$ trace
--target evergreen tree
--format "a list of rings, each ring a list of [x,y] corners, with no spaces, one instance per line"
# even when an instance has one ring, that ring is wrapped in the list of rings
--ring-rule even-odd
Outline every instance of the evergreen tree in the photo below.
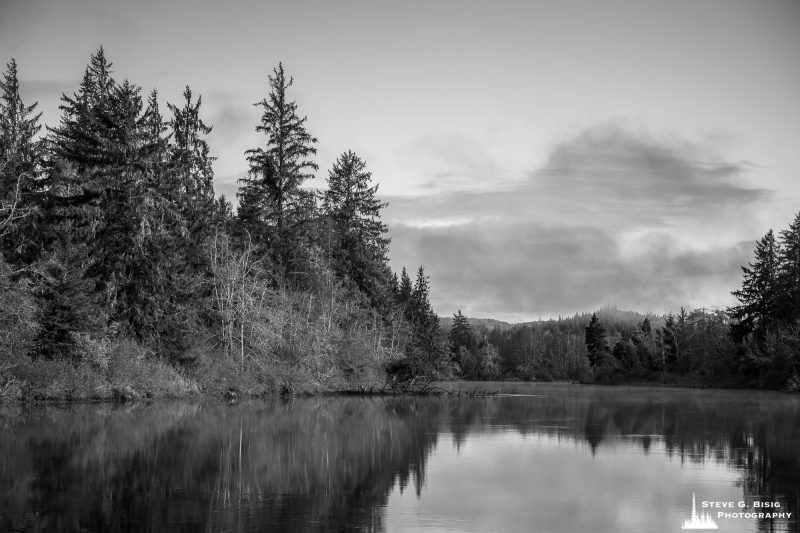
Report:
[[[398,287],[398,300],[397,302],[403,311],[405,318],[411,320],[412,312],[411,314],[412,309],[410,303],[413,290],[413,285],[405,267],[403,267],[401,273],[400,281]]]
[[[175,267],[168,260],[175,248],[174,229],[182,226],[180,216],[171,203],[171,188],[166,169],[166,141],[155,94],[151,94],[145,109],[140,88],[126,80],[118,85],[111,77],[111,66],[101,48],[91,59],[79,91],[71,97],[63,96],[62,115],[60,126],[49,131],[53,165],[49,170],[48,197],[48,214],[51,223],[56,224],[55,238],[63,244],[58,249],[66,249],[65,242],[86,242],[83,276],[93,282],[93,292],[101,296],[102,312],[110,323],[117,323],[123,331],[143,340],[160,340],[164,335],[165,317],[173,316],[167,304],[172,294],[171,274]]]
[[[15,60],[11,58],[0,80],[0,252],[6,260],[14,264],[21,262],[30,263],[39,254],[35,241],[35,225],[34,216],[37,205],[34,197],[42,154],[41,145],[35,138],[41,127],[38,123],[42,113],[34,114],[37,103],[28,106],[22,102],[17,74],[17,66]]]
[[[161,190],[169,201],[165,204],[171,208],[174,225],[164,240],[164,248],[170,250],[171,256],[162,262],[169,269],[164,276],[170,287],[169,297],[164,306],[170,311],[166,316],[165,330],[169,332],[168,338],[172,343],[165,347],[170,353],[179,354],[185,344],[193,342],[187,333],[193,329],[192,321],[197,313],[209,308],[211,267],[206,252],[206,245],[217,231],[227,231],[230,221],[231,205],[223,198],[215,199],[213,185],[213,158],[206,137],[213,129],[201,118],[202,96],[194,100],[191,88],[187,84],[183,93],[182,105],[168,104],[172,116],[168,124],[170,133],[168,178]]]
[[[98,296],[93,290],[93,282],[85,274],[86,265],[85,260],[87,253],[84,244],[67,241],[58,244],[50,254],[40,262],[41,278],[38,282],[39,297],[37,322],[38,326],[35,354],[49,359],[62,358],[77,358],[82,355],[76,351],[76,334],[99,334],[105,326],[105,315],[97,312]]]
[[[149,334],[158,317],[153,315],[152,303],[148,297],[153,287],[157,266],[148,253],[152,228],[148,226],[148,206],[145,201],[148,197],[150,182],[146,171],[152,146],[147,145],[143,102],[140,93],[140,88],[126,80],[122,84],[115,86],[108,98],[107,107],[99,109],[95,117],[101,126],[95,133],[100,156],[95,162],[93,179],[98,195],[96,206],[98,213],[89,248],[91,262],[85,273],[94,279],[98,289],[103,293],[110,320],[120,323],[138,337]]]
[[[104,281],[88,270],[96,264],[103,268],[103,257],[93,257],[98,234],[104,231],[104,212],[115,211],[103,209],[120,176],[108,171],[111,163],[106,146],[112,144],[108,126],[111,122],[111,97],[116,85],[111,75],[111,63],[107,61],[102,47],[91,57],[78,90],[70,97],[62,94],[61,117],[58,127],[48,129],[47,145],[48,159],[43,178],[41,203],[42,219],[37,236],[37,245],[43,255],[42,275],[38,306],[41,311],[37,321],[41,324],[37,352],[48,357],[67,356],[74,352],[75,334],[99,331],[100,322],[105,322],[108,315],[104,292]],[[104,267],[117,266],[113,263]]]
[[[138,315],[145,319],[134,328],[158,353],[178,357],[189,342],[195,310],[206,308],[203,278],[208,271],[203,250],[204,240],[210,230],[214,207],[211,164],[214,158],[209,156],[209,148],[203,136],[211,130],[199,117],[200,98],[193,104],[190,90],[187,86],[183,94],[185,101],[183,108],[168,104],[172,117],[168,123],[161,115],[157,91],[153,89],[148,98],[142,121],[146,145],[149,149],[142,198],[138,210],[143,230],[137,236],[140,282],[146,282],[149,288],[136,291],[148,301],[140,303],[147,311]]]
[[[475,370],[472,368],[474,359],[473,353],[476,348],[476,342],[472,328],[467,317],[459,310],[453,317],[453,323],[450,329],[449,336],[449,345],[451,357],[463,374]],[[494,358],[492,369],[496,371],[496,360],[497,352],[493,351]]]
[[[464,347],[468,350],[472,350],[475,344],[475,340],[471,326],[467,317],[460,310],[453,316],[453,323],[450,329],[449,336],[451,353],[457,354],[460,347]]]
[[[646,337],[652,336],[652,326],[650,322],[648,317],[645,317],[642,322],[640,326],[640,330],[644,336],[648,336]]]
[[[639,359],[637,355],[637,349],[633,342],[629,340],[620,339],[613,345],[612,354],[623,366],[626,371],[630,371],[634,369]]]
[[[598,364],[603,354],[608,352],[608,345],[606,328],[602,323],[596,313],[593,313],[591,318],[585,329],[585,342],[587,350],[587,354],[591,365],[594,366]]]
[[[20,95],[16,61],[12,58],[7,65],[0,81],[0,160],[7,163],[12,162],[17,165],[34,165],[37,161],[39,154],[38,146],[35,140],[35,135],[40,131],[41,127],[38,123],[42,113],[34,114],[38,102],[28,106],[23,103]]]
[[[193,103],[192,92],[187,84],[183,93],[184,102],[181,108],[170,103],[168,106],[173,116],[169,123],[172,143],[171,150],[171,160],[174,184],[177,195],[175,199],[187,224],[187,228],[192,238],[190,242],[200,244],[209,225],[215,200],[213,186],[213,172],[212,163],[216,158],[210,156],[210,148],[204,137],[213,130],[200,118],[201,96]]]
[[[781,246],[778,253],[777,300],[776,319],[781,325],[794,326],[800,325],[800,212],[798,212],[788,229],[781,231]]]
[[[307,118],[298,116],[296,103],[288,99],[287,91],[293,82],[292,78],[287,79],[281,62],[269,77],[270,91],[268,97],[253,105],[263,108],[263,113],[256,131],[266,136],[265,147],[247,150],[246,154],[250,168],[248,178],[242,180],[239,195],[241,222],[252,235],[265,235],[265,244],[272,252],[274,258],[284,266],[285,273],[291,272],[289,263],[298,259],[301,254],[298,248],[309,220],[309,208],[313,201],[312,193],[302,190],[301,186],[305,180],[313,177],[312,172],[319,169],[310,157],[316,154],[316,139],[306,131]]]
[[[741,303],[729,310],[730,315],[736,322],[732,329],[732,333],[735,341],[739,342],[751,333],[755,334],[758,340],[763,340],[767,331],[776,325],[778,294],[779,296],[779,259],[781,252],[775,239],[773,231],[769,230],[767,234],[757,243],[755,251],[755,261],[747,267],[742,266],[744,277],[741,289],[732,293]]]
[[[675,317],[671,312],[667,316],[664,327],[659,330],[659,336],[662,346],[662,356],[663,366],[665,370],[674,370],[678,359],[677,326]]]
[[[413,338],[408,355],[413,375],[432,375],[440,365],[442,356],[439,340],[439,320],[429,301],[429,281],[421,265],[409,299],[407,315],[412,326],[412,332]]]
[[[220,195],[215,202],[212,220],[212,225],[215,232],[231,233],[234,219],[233,207],[231,203],[224,195]]]
[[[91,58],[78,91],[71,97],[62,94],[61,117],[59,127],[49,129],[48,139],[51,158],[47,186],[52,216],[58,216],[69,224],[73,234],[83,231],[79,238],[80,242],[91,238],[93,229],[97,227],[104,190],[113,187],[116,176],[107,171],[110,164],[106,146],[113,137],[110,130],[111,98],[115,83],[111,75],[111,63],[107,61],[102,46]]]
[[[676,370],[683,373],[687,372],[690,368],[690,363],[687,351],[691,330],[690,316],[684,307],[681,307],[678,314],[675,319],[675,324],[674,328],[675,334],[674,338],[676,358]]]
[[[328,187],[323,196],[323,211],[330,221],[332,238],[328,244],[335,270],[342,276],[351,279],[362,292],[367,295],[373,308],[385,310],[388,303],[389,276],[387,227],[380,219],[380,210],[388,205],[376,198],[378,185],[371,186],[371,173],[366,171],[366,163],[351,151],[347,151],[338,158],[329,172]]]

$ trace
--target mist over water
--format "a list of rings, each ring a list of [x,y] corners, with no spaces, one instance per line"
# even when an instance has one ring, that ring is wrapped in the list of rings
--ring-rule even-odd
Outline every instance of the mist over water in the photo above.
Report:
[[[611,388],[548,384],[479,384],[481,388],[500,389],[509,395],[489,398],[379,397],[303,398],[239,404],[176,402],[47,406],[12,405],[0,407],[0,530],[83,531],[607,531],[674,531],[689,517],[693,492],[700,501],[778,501],[790,520],[717,519],[721,531],[799,531],[795,515],[800,507],[799,397],[773,393],[619,387]]]

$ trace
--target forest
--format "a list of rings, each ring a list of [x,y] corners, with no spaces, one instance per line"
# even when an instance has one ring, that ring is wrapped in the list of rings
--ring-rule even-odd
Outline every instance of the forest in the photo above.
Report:
[[[212,151],[206,139],[212,127],[203,121],[202,100],[187,86],[179,103],[162,105],[156,89],[145,96],[137,84],[118,80],[102,47],[92,55],[76,93],[62,96],[60,123],[43,131],[36,105],[22,102],[15,60],[10,61],[0,83],[0,239],[0,390],[5,397],[65,399],[180,395],[200,392],[238,396],[279,392],[340,390],[380,382],[403,387],[417,378],[438,375],[444,356],[438,336],[438,318],[430,306],[428,277],[420,266],[413,281],[404,268],[398,279],[388,266],[388,228],[380,220],[381,203],[365,161],[346,149],[328,172],[327,189],[321,193],[302,186],[319,169],[314,161],[317,143],[291,96],[292,79],[280,64],[270,73],[257,129],[264,142],[245,153],[250,172],[240,183],[236,213],[227,198],[214,196]]]
[[[213,126],[203,120],[202,101],[188,85],[178,103],[161,103],[157,89],[145,95],[140,86],[119,78],[101,46],[91,57],[75,93],[62,95],[59,124],[44,127],[36,103],[23,102],[15,60],[9,61],[0,81],[0,399],[84,399],[166,397],[199,394],[237,396],[374,389],[405,390],[434,379],[525,379],[615,383],[637,381],[798,389],[798,320],[800,316],[800,216],[776,239],[771,230],[757,245],[755,261],[745,268],[738,306],[724,311],[685,310],[659,318],[605,308],[594,314],[509,327],[473,327],[461,312],[441,323],[430,303],[430,284],[423,267],[394,274],[389,265],[389,229],[380,217],[385,204],[364,159],[346,148],[327,172],[327,187],[320,191],[304,186],[320,170],[314,160],[318,144],[292,96],[293,80],[280,63],[267,78],[265,97],[255,104],[262,116],[255,126],[262,143],[243,154],[250,171],[239,183],[236,206],[214,192],[213,152],[206,139]]]
[[[508,378],[542,380],[565,380],[613,384],[619,383],[652,382],[689,386],[742,387],[800,391],[800,216],[799,212],[791,224],[776,237],[772,229],[756,244],[753,262],[743,267],[742,287],[732,293],[740,303],[726,310],[684,309],[663,316],[647,315],[606,307],[595,313],[577,314],[573,317],[510,326],[477,322],[475,328],[460,311],[448,321],[451,354],[461,374],[476,379]]]

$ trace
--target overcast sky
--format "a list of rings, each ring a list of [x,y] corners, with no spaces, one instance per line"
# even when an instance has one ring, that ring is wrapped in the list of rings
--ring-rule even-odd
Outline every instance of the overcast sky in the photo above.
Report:
[[[319,143],[319,176],[311,185],[324,188],[326,172],[339,153],[351,148],[365,159],[389,205],[383,216],[391,226],[393,268],[426,266],[436,311],[516,321],[596,309],[605,304],[652,312],[729,305],[755,241],[770,228],[784,229],[800,206],[800,2],[790,0],[602,1],[284,1],[218,1],[0,0],[0,59],[17,58],[25,101],[39,101],[47,124],[57,123],[60,93],[75,91],[89,57],[102,43],[119,79],[128,78],[148,91],[156,86],[163,100],[177,102],[185,83],[202,96],[205,120],[215,128],[209,139],[216,160],[216,190],[234,198],[237,179],[247,171],[243,152],[263,141],[254,131],[260,113],[252,104],[267,95],[267,74],[280,60],[296,81],[292,93]]]

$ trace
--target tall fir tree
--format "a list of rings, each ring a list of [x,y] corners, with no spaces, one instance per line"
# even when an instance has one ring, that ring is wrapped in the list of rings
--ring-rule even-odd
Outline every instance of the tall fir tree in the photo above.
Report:
[[[213,130],[199,116],[203,98],[199,96],[193,103],[192,91],[187,84],[183,93],[183,103],[181,107],[171,104],[167,105],[173,116],[169,123],[171,134],[171,159],[174,184],[178,195],[176,201],[182,213],[194,242],[202,242],[203,233],[209,228],[215,200],[213,186],[213,162],[216,158],[210,156],[210,148],[205,138]]]
[[[665,370],[675,370],[679,355],[678,351],[677,330],[677,324],[675,316],[670,312],[666,318],[664,326],[657,331],[661,343],[662,357],[662,365]]]
[[[779,260],[781,252],[774,236],[774,232],[770,229],[756,245],[754,262],[741,267],[744,275],[741,289],[731,293],[740,301],[740,305],[734,307],[729,310],[729,314],[735,322],[731,329],[735,341],[740,342],[751,333],[755,335],[757,340],[763,340],[770,329],[775,327],[777,323],[777,312],[779,293]]]
[[[450,329],[449,336],[451,353],[456,354],[459,352],[459,348],[463,347],[469,350],[473,350],[475,343],[475,338],[468,318],[460,310],[453,316],[453,323]]]
[[[281,264],[285,274],[298,267],[292,264],[302,257],[301,245],[311,218],[310,210],[313,206],[313,195],[300,187],[304,181],[312,177],[318,166],[311,158],[316,154],[317,139],[310,135],[306,129],[307,118],[298,115],[297,104],[289,99],[287,92],[294,80],[286,77],[283,65],[279,64],[268,78],[270,91],[267,97],[254,105],[263,109],[262,117],[255,130],[266,136],[265,146],[247,150],[246,155],[250,166],[248,178],[243,179],[239,194],[239,204],[240,219],[245,229],[252,235],[263,236],[263,243],[272,253],[274,259]]]
[[[224,218],[229,214],[230,206],[215,199],[213,185],[213,163],[216,158],[211,156],[211,150],[206,137],[213,129],[201,117],[202,97],[193,98],[191,88],[187,85],[183,93],[182,105],[167,104],[172,116],[168,124],[170,133],[169,156],[169,197],[180,220],[179,231],[174,231],[174,246],[173,259],[164,263],[172,266],[169,277],[173,289],[169,307],[174,310],[170,317],[173,344],[168,350],[173,353],[179,352],[184,344],[191,341],[187,333],[192,330],[192,323],[198,310],[209,308],[205,301],[209,298],[211,267],[206,252],[206,245],[218,230],[227,231],[228,221]]]
[[[154,289],[140,291],[148,297],[147,317],[153,322],[151,328],[143,330],[141,335],[158,354],[179,357],[189,343],[196,309],[204,308],[202,300],[202,280],[203,236],[210,224],[204,224],[214,206],[213,193],[211,189],[211,161],[208,146],[201,136],[210,129],[199,119],[200,100],[195,105],[191,98],[191,90],[184,91],[185,106],[181,108],[168,104],[173,117],[167,122],[160,112],[157,90],[153,90],[148,97],[142,124],[147,145],[150,149],[147,165],[146,182],[140,212],[143,230],[137,240],[142,259],[141,272],[147,274],[147,284]]]
[[[77,92],[70,96],[62,95],[60,124],[54,128],[48,128],[47,145],[49,155],[43,179],[44,194],[41,199],[42,221],[37,243],[43,254],[44,281],[39,303],[40,315],[38,319],[40,326],[37,352],[48,357],[73,355],[75,343],[74,335],[78,333],[97,333],[101,322],[104,327],[108,314],[102,283],[87,271],[94,263],[103,262],[92,254],[98,231],[102,231],[103,221],[104,189],[112,178],[106,170],[110,163],[103,150],[108,136],[105,117],[110,115],[110,99],[116,85],[111,75],[111,65],[101,47],[90,59]]]
[[[639,327],[642,334],[646,337],[652,336],[652,326],[648,317],[645,317],[641,323]]]
[[[591,318],[585,329],[585,342],[590,365],[595,366],[599,363],[604,353],[607,353],[609,349],[607,337],[607,332],[605,327],[600,320],[597,313],[593,313]]]
[[[407,316],[412,326],[413,340],[410,346],[411,350],[409,357],[414,375],[433,375],[439,368],[442,362],[442,347],[439,341],[439,320],[430,303],[430,289],[429,280],[421,265],[418,270],[417,275],[409,301]]]
[[[13,264],[32,262],[39,255],[35,240],[37,200],[36,195],[42,156],[41,143],[35,138],[41,128],[39,121],[41,114],[35,112],[38,104],[24,105],[20,93],[16,61],[11,58],[0,80],[0,254]]]
[[[380,210],[389,205],[376,198],[378,186],[371,184],[371,173],[366,170],[366,164],[353,151],[347,151],[338,158],[329,172],[328,187],[323,196],[323,213],[329,219],[331,237],[327,244],[336,271],[342,276],[351,279],[368,298],[372,307],[384,311],[389,306],[389,293],[390,269],[388,265],[388,227],[380,219]]]
[[[82,261],[71,256],[71,261],[86,265],[82,275],[93,282],[93,292],[100,296],[102,314],[124,332],[144,341],[162,339],[165,311],[162,298],[170,291],[165,273],[171,269],[160,260],[168,255],[169,229],[176,222],[167,218],[172,211],[162,189],[166,176],[163,122],[157,107],[157,98],[152,93],[145,108],[140,88],[127,80],[118,85],[111,76],[111,65],[101,48],[92,57],[78,92],[71,97],[63,96],[61,124],[50,130],[49,144],[52,153],[48,187],[48,213],[51,223],[56,225],[55,237],[60,243],[54,250],[65,250],[70,242],[85,242],[86,256]]]
[[[777,298],[776,318],[781,325],[790,326],[800,326],[800,212],[798,212],[788,229],[781,231],[781,246],[778,253]]]
[[[110,115],[110,101],[115,84],[111,74],[112,63],[108,62],[102,46],[91,58],[79,88],[72,96],[62,95],[61,116],[59,126],[49,129],[48,144],[50,155],[47,184],[51,222],[56,218],[70,225],[69,230],[83,241],[89,240],[100,216],[99,205],[102,201],[103,189],[111,178],[106,171],[110,163],[104,151],[105,141],[111,137],[107,125],[110,121],[105,119]]]
[[[399,306],[403,310],[404,316],[409,317],[411,298],[413,287],[410,277],[405,267],[403,267],[401,273],[400,279],[397,290],[398,295],[397,298],[397,302]]]

